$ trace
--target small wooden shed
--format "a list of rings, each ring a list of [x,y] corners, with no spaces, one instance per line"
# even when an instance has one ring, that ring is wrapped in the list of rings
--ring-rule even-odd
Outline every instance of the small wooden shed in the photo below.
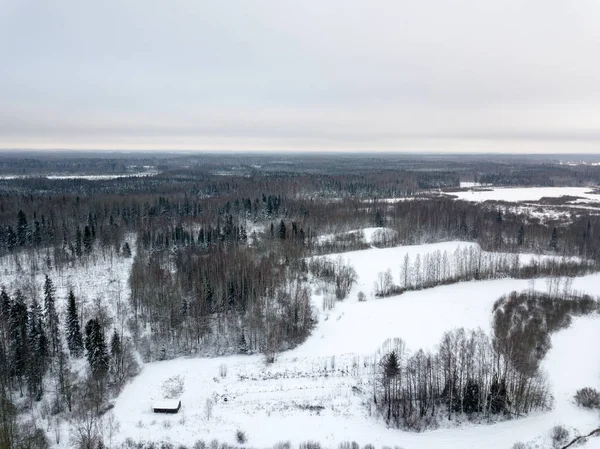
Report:
[[[153,404],[152,408],[154,413],[167,413],[174,414],[178,413],[178,412],[181,407],[181,400],[161,400],[163,401],[158,401]]]

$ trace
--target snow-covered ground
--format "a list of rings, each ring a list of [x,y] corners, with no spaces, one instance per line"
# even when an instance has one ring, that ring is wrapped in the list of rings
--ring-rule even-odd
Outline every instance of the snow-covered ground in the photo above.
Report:
[[[583,198],[588,201],[600,201],[600,194],[591,193],[592,188],[578,187],[530,187],[508,188],[499,188],[495,187],[493,188],[475,189],[466,191],[452,192],[450,194],[457,197],[462,200],[477,202],[481,202],[490,200],[495,201],[520,202],[525,201],[539,201],[542,197],[558,198],[564,196],[574,196]]]
[[[381,227],[371,227],[368,228],[353,230],[344,233],[328,234],[321,235],[317,239],[317,243],[324,243],[332,241],[337,237],[347,235],[356,235],[361,234],[366,244],[373,244],[385,239],[392,239],[397,236],[397,232],[389,228]]]
[[[550,284],[543,279],[534,281],[509,279],[463,283],[407,293],[400,296],[357,302],[357,291],[370,292],[377,274],[386,269],[397,270],[404,254],[425,254],[438,250],[451,252],[467,244],[463,242],[448,242],[439,244],[357,251],[340,255],[355,267],[359,278],[349,297],[329,311],[320,310],[321,298],[315,294],[314,301],[320,320],[313,333],[303,345],[280,355],[274,364],[266,366],[261,356],[236,356],[207,359],[181,359],[147,364],[140,375],[127,386],[116,401],[114,412],[122,427],[117,439],[169,440],[175,443],[192,444],[197,440],[209,441],[215,439],[234,444],[237,429],[246,432],[250,447],[269,447],[280,441],[300,442],[314,440],[333,448],[343,441],[394,447],[431,449],[510,448],[515,441],[535,441],[545,447],[551,427],[558,423],[587,432],[598,422],[597,414],[578,409],[570,402],[574,392],[583,386],[600,387],[600,354],[593,349],[600,336],[600,317],[577,318],[571,327],[554,335],[552,339],[553,345],[543,365],[553,389],[556,405],[551,412],[535,414],[523,419],[488,425],[466,425],[421,433],[410,433],[388,428],[373,415],[369,405],[372,355],[387,338],[401,337],[410,351],[435,347],[444,332],[458,327],[490,329],[492,305],[498,297],[513,290],[537,289],[546,290]],[[178,415],[158,415],[151,412],[152,402],[168,398],[182,399],[182,409]],[[600,286],[600,274],[574,279],[572,288],[595,294]]]
[[[461,181],[460,184],[460,188],[469,188],[487,186],[491,186],[491,184],[483,184],[478,182],[466,181]]]

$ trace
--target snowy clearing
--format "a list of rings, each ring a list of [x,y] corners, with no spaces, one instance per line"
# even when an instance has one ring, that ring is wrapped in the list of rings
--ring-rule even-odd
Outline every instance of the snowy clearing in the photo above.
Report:
[[[581,197],[587,200],[600,201],[600,194],[592,193],[592,188],[580,187],[522,187],[517,188],[492,188],[480,190],[476,189],[465,191],[453,192],[449,194],[455,196],[462,200],[475,202],[492,201],[520,202],[525,201],[539,201],[542,197],[556,198],[567,196]]]

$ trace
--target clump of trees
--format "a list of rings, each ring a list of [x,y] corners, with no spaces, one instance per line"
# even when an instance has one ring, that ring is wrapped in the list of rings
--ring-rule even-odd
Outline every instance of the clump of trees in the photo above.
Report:
[[[322,288],[326,293],[333,289],[336,300],[342,300],[346,298],[357,278],[357,274],[354,268],[350,265],[340,256],[334,261],[326,257],[314,257],[309,260],[306,266],[307,271],[318,281],[322,282]]]
[[[578,295],[566,289],[560,296],[533,291],[528,291],[520,293],[514,292],[497,300],[493,308],[493,322],[494,344],[497,350],[510,360],[513,365],[521,372],[527,375],[535,374],[538,370],[540,362],[551,347],[550,338],[552,333],[569,326],[573,317],[591,313],[598,310],[598,302],[587,295]]]
[[[407,354],[404,344],[400,339],[388,344],[379,352],[373,400],[379,411],[388,423],[405,429],[420,430],[437,426],[440,419],[454,419],[465,417],[469,419],[495,419],[501,417],[519,416],[535,410],[547,409],[551,405],[552,399],[544,379],[540,373],[523,374],[513,365],[508,357],[498,350],[493,341],[481,330],[468,332],[462,329],[444,333],[437,352],[429,352],[420,350],[411,355]]]
[[[88,412],[96,416],[104,407],[109,396],[118,392],[125,380],[137,374],[137,365],[133,356],[131,339],[125,339],[115,330],[113,336],[113,344],[109,350],[105,342],[105,331],[96,318],[89,319],[85,327],[85,339],[82,334],[80,318],[74,293],[70,291],[67,299],[66,320],[62,323],[56,305],[56,291],[52,279],[46,274],[43,289],[43,303],[34,295],[28,298],[22,289],[17,289],[12,295],[3,287],[0,291],[0,447],[48,447],[44,430],[23,424],[17,413],[16,404],[26,398],[34,404],[44,400],[49,404],[52,415],[63,413],[77,421],[78,413]],[[73,367],[73,361],[85,355],[88,362],[88,375],[81,377]]]
[[[179,354],[227,354],[239,352],[240,340],[244,341],[245,352],[261,352],[270,353],[288,349],[302,342],[309,334],[315,322],[310,300],[310,289],[297,268],[291,267],[275,253],[262,255],[251,248],[238,246],[213,248],[209,257],[200,249],[190,246],[171,251],[137,252],[130,279],[134,329],[150,326],[152,332],[148,339],[141,338],[142,354],[147,360]]]
[[[600,409],[600,392],[594,388],[586,387],[577,391],[574,397],[576,404],[581,407],[593,409]]]

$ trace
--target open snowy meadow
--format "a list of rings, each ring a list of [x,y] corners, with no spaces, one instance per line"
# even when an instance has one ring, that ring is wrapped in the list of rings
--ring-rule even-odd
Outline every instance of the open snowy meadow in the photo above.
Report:
[[[545,279],[527,280],[507,279],[463,282],[378,299],[373,293],[379,274],[389,269],[397,283],[402,261],[408,253],[411,260],[439,251],[453,253],[459,248],[477,248],[466,242],[448,242],[436,244],[364,250],[323,256],[335,260],[340,257],[355,268],[358,278],[349,296],[331,309],[323,307],[323,298],[314,284],[313,301],[318,324],[306,342],[292,350],[280,354],[274,363],[268,365],[260,355],[179,359],[146,364],[116,400],[114,413],[121,426],[116,439],[161,440],[191,445],[197,440],[235,443],[237,430],[245,432],[250,447],[269,447],[283,440],[295,444],[310,440],[317,441],[327,447],[336,447],[342,441],[406,448],[465,448],[509,448],[517,441],[532,442],[542,448],[550,444],[549,430],[558,423],[577,433],[586,433],[598,424],[598,414],[575,406],[572,398],[576,390],[583,387],[600,387],[600,355],[594,346],[600,339],[600,318],[596,315],[575,319],[569,328],[552,335],[552,347],[541,365],[553,390],[554,406],[551,411],[535,413],[521,419],[491,424],[458,423],[441,425],[438,430],[415,433],[389,428],[376,416],[370,400],[373,389],[373,362],[375,353],[388,338],[403,338],[409,352],[435,348],[444,332],[458,328],[491,330],[492,308],[495,301],[504,294],[531,289],[546,291],[550,288],[563,288]],[[574,279],[568,287],[594,296],[600,287],[600,273]],[[152,403],[164,399],[180,399],[183,407],[177,415],[159,415],[152,413]],[[543,256],[520,255],[519,264],[529,264]],[[357,301],[358,292],[365,292],[366,301]],[[367,242],[373,230],[366,230]]]
[[[600,194],[594,191],[590,188],[582,187],[517,187],[513,188],[509,187],[480,187],[469,185],[465,185],[469,190],[450,193],[462,200],[475,202],[492,201],[518,202],[529,201],[538,201],[543,198],[559,198],[565,196],[580,198],[579,202],[600,202]]]

